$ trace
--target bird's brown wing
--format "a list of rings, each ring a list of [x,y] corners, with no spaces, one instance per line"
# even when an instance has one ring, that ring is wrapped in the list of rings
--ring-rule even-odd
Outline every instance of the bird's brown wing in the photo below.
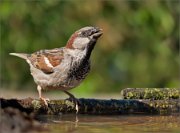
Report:
[[[56,49],[46,50],[41,50],[34,53],[29,56],[28,58],[32,65],[36,68],[42,71],[47,74],[53,73],[54,71],[54,67],[59,66],[61,62],[64,57],[63,54],[64,56],[63,48],[54,48]]]

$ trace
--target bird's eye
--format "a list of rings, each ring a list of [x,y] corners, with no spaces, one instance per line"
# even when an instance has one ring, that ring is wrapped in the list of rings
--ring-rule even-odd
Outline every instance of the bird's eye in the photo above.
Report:
[[[81,36],[86,37],[91,36],[93,32],[92,30],[85,30],[87,31],[82,31],[81,34]]]
[[[84,31],[81,33],[81,35],[86,37],[87,35],[88,37],[88,32]]]

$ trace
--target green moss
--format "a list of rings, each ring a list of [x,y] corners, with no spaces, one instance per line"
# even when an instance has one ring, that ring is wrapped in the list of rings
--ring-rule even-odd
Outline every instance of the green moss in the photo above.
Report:
[[[176,88],[126,88],[128,89],[124,89],[121,94],[123,94],[124,99],[146,99],[161,100],[172,99],[176,99],[180,98],[180,89]]]
[[[152,107],[153,107],[153,104],[152,103],[148,104]]]
[[[41,102],[38,100],[33,100],[32,103],[34,109],[37,110],[40,108],[41,108]]]
[[[72,102],[68,100],[65,100],[65,104],[69,107],[70,107],[74,108],[75,106],[76,105]]]
[[[128,92],[127,97],[127,99],[129,99],[134,96],[132,92]]]

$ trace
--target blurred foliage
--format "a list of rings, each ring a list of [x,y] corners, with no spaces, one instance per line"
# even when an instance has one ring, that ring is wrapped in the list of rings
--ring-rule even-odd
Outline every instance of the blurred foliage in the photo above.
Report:
[[[0,13],[1,46],[0,50],[1,64],[1,71],[0,78],[3,88],[9,88],[20,89],[29,88],[33,89],[36,87],[30,74],[28,64],[21,59],[9,55],[10,52],[25,52],[30,53],[42,49],[49,49],[57,47],[61,47],[65,45],[67,40],[74,31],[85,26],[91,25],[101,27],[105,33],[103,35],[99,40],[92,54],[92,67],[91,72],[84,82],[75,91],[79,93],[108,92],[120,92],[120,90],[126,87],[180,87],[179,80],[180,76],[179,71],[180,62],[179,57],[179,15],[180,9],[178,1],[172,0],[163,1],[157,0],[144,0],[138,1],[116,0],[112,1],[106,0],[75,0],[77,1],[69,0],[65,1],[61,0],[27,1],[9,1],[0,2]]]

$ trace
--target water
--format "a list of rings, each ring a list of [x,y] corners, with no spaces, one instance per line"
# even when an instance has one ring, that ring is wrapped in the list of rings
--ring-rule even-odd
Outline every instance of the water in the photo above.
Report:
[[[52,116],[42,116],[38,117],[38,118],[42,124],[45,129],[42,133],[50,133],[48,132],[57,133],[122,133],[145,133],[143,132],[152,133],[152,132],[159,133],[180,133],[180,115],[178,114],[179,115],[163,116],[159,116],[155,115],[151,116],[136,115],[118,116],[102,116],[82,115],[72,115]]]

